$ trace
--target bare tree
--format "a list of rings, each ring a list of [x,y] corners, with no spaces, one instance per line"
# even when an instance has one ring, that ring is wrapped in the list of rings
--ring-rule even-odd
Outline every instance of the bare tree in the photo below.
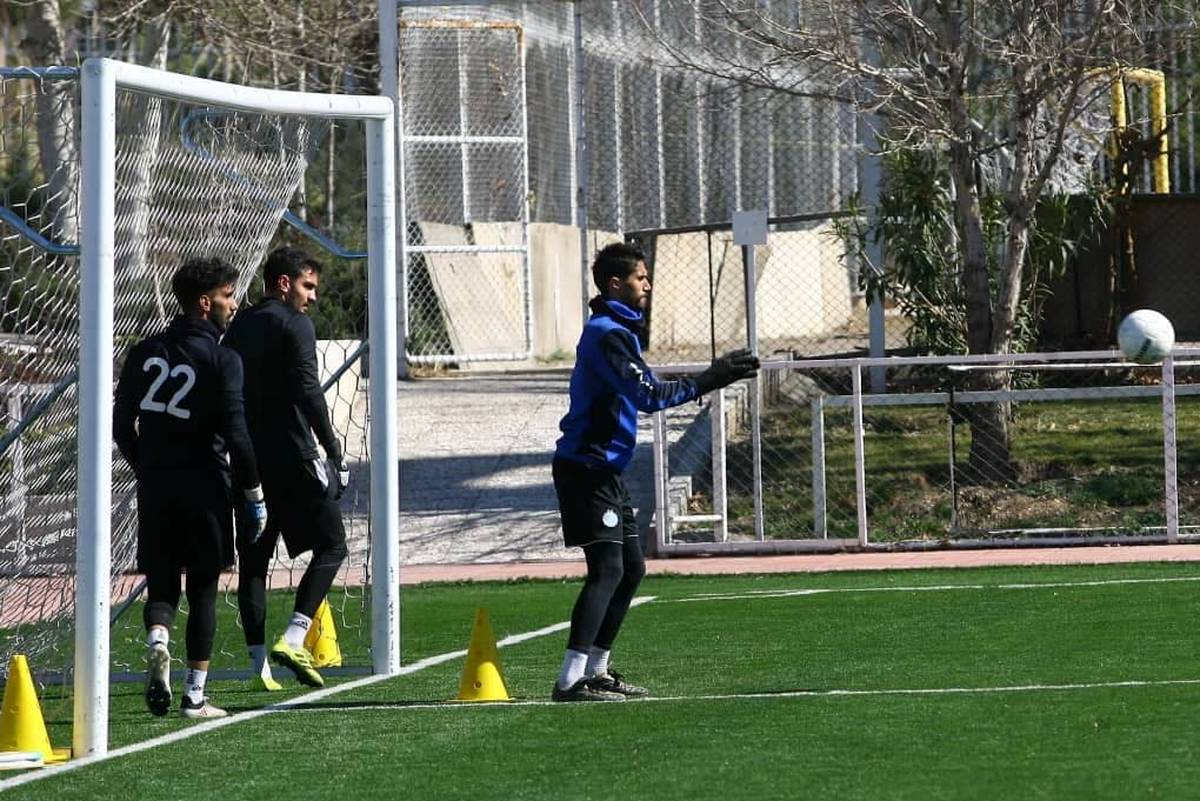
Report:
[[[958,281],[965,301],[966,340],[970,353],[1005,353],[1012,348],[1035,209],[1063,155],[1064,143],[1081,111],[1105,96],[1112,76],[1123,67],[1144,67],[1159,62],[1160,35],[1168,28],[1178,46],[1195,38],[1197,11],[1189,0],[808,0],[763,3],[757,0],[661,0],[660,19],[700,19],[702,28],[721,30],[726,36],[702,40],[656,33],[668,62],[740,84],[800,95],[834,97],[854,103],[860,113],[879,115],[881,149],[923,149],[945,154],[954,197],[954,240],[959,262]],[[971,413],[972,444],[970,462],[978,479],[992,480],[1012,477],[1007,405],[981,403]],[[1004,235],[1000,254],[989,252],[982,201],[988,196],[1002,198]],[[1006,371],[975,373],[976,388],[1001,389],[1010,383]]]

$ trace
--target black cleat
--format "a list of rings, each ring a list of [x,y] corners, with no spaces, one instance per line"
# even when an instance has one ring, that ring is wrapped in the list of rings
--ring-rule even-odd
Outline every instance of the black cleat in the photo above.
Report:
[[[589,679],[590,686],[594,689],[612,693],[616,693],[628,698],[641,698],[649,695],[649,689],[630,684],[623,679],[622,675],[610,668],[606,673],[595,676]]]
[[[560,688],[556,683],[552,691],[551,700],[557,702],[596,702],[619,701],[625,700],[625,696],[619,693],[606,691],[592,686],[591,680],[584,678],[565,689]]]

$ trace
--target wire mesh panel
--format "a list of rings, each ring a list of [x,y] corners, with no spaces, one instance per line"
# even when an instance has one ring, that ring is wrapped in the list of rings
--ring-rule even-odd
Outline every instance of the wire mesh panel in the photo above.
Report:
[[[859,280],[857,263],[846,256],[846,247],[837,230],[837,213],[822,213],[771,220],[767,244],[755,248],[754,275],[747,278],[743,247],[736,244],[728,224],[629,233],[630,239],[641,244],[647,253],[652,282],[647,345],[650,360],[662,363],[705,361],[728,350],[751,345],[747,309],[747,286],[752,287],[757,336],[756,346],[760,355],[809,356],[864,352],[871,337],[867,306]],[[907,327],[902,319],[892,315],[885,321],[886,347],[906,345]]]
[[[529,218],[524,45],[522,28],[510,23],[427,23],[402,20],[399,40],[403,190],[409,258],[405,268],[407,356],[411,362],[442,364],[527,357],[530,347],[530,282],[526,224]]]
[[[898,357],[885,369],[888,394],[861,394],[861,423],[857,420],[852,361],[773,362],[760,373],[761,407],[756,407],[747,381],[724,392],[726,429],[720,434],[710,423],[714,401],[673,411],[664,430],[671,433],[661,486],[667,489],[665,546],[702,543],[715,553],[738,543],[833,549],[847,544],[898,547],[984,543],[1045,544],[1079,542],[1158,541],[1193,538],[1197,531],[1197,464],[1187,445],[1195,428],[1196,368],[1186,362],[1176,369],[1174,429],[1165,416],[1161,365],[1133,366],[1106,354],[1029,354],[1022,363],[1002,365],[944,359]],[[736,421],[761,415],[761,439],[756,448],[752,427]],[[1176,443],[1173,473],[1166,444],[1173,429]],[[1178,527],[1172,532],[1171,506],[1178,498]]]
[[[79,327],[78,206],[78,82],[70,70],[62,80],[0,73],[0,273],[5,291],[0,298],[3,415],[0,532],[0,657],[24,652],[39,675],[71,672],[75,596]],[[242,304],[260,293],[261,263],[315,154],[327,138],[329,123],[319,118],[242,112],[121,90],[117,94],[115,173],[114,324],[117,372],[126,350],[144,336],[160,331],[178,310],[169,285],[174,270],[190,256],[221,257],[237,267]],[[360,281],[336,268],[326,270],[317,295],[340,310],[319,320],[319,337],[335,321],[342,338],[319,343],[320,373],[335,429],[342,439],[353,482],[341,501],[351,550],[331,598],[339,627],[366,630],[368,595],[362,588],[370,571],[368,405],[364,357],[365,315],[365,267],[359,262]],[[117,674],[142,671],[141,581],[135,570],[136,508],[133,472],[114,451],[112,513],[113,668]],[[242,634],[235,627],[218,630],[215,668],[244,668]],[[283,560],[281,551],[269,577],[272,588],[296,587],[305,562]],[[370,665],[369,636],[344,653],[346,666]],[[235,606],[231,576],[225,603]],[[271,598],[281,611],[291,599]],[[363,137],[361,122],[346,126]]]

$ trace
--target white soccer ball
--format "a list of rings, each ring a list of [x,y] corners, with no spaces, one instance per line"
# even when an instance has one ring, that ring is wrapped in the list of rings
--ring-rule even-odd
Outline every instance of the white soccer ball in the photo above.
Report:
[[[1117,332],[1118,344],[1123,353],[1133,362],[1148,364],[1161,362],[1174,346],[1175,336],[1173,327],[1169,320],[1159,312],[1148,309],[1139,309],[1127,315],[1120,324]]]

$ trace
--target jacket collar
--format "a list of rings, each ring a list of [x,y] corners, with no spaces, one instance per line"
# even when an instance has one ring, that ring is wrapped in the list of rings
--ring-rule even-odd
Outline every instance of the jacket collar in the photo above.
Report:
[[[197,334],[211,338],[214,342],[219,341],[221,334],[220,330],[211,322],[207,320],[192,318],[181,314],[172,319],[169,325],[169,330],[175,334],[182,335]]]
[[[610,317],[632,331],[639,331],[644,325],[645,319],[642,313],[616,300],[602,296],[597,296],[588,303],[594,315]]]

